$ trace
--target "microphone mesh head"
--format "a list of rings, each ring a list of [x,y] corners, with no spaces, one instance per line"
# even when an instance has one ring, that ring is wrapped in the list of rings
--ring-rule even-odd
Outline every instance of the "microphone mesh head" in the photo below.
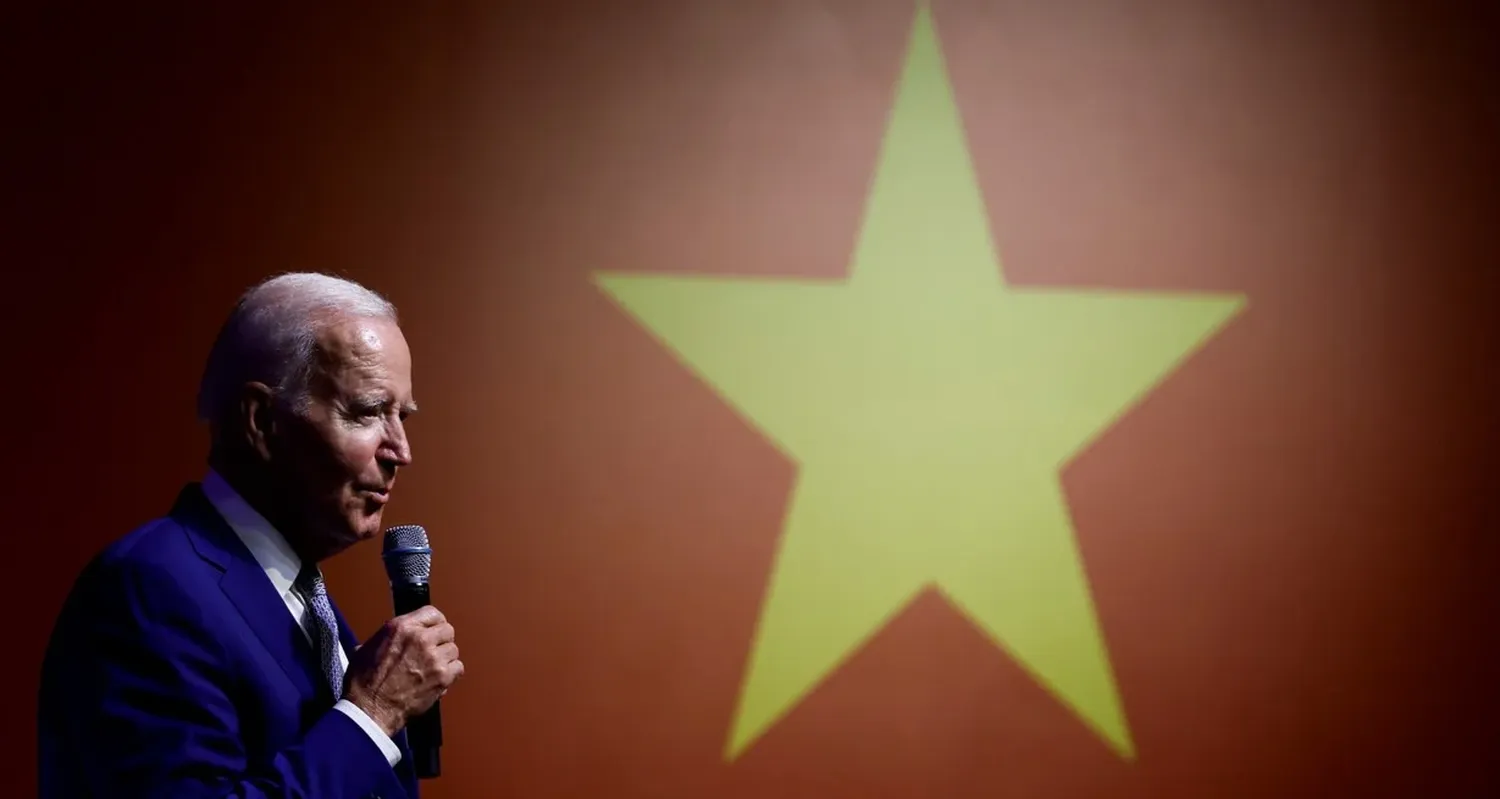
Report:
[[[425,529],[418,525],[402,525],[389,528],[384,533],[384,548],[382,556],[388,576],[392,584],[424,584],[428,582],[431,566],[431,551]]]

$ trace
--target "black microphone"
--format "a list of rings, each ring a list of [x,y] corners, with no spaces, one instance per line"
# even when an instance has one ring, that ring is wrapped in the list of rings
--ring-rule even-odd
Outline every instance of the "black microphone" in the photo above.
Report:
[[[382,557],[391,585],[395,614],[401,616],[430,604],[429,580],[431,565],[431,550],[425,529],[417,525],[392,526],[385,531]],[[413,757],[416,776],[425,779],[439,776],[442,736],[439,704],[436,700],[426,712],[409,720],[406,728],[408,741]]]

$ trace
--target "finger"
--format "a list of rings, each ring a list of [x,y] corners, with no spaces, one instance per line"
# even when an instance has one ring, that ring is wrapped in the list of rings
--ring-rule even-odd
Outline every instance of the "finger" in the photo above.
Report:
[[[435,606],[427,605],[398,618],[426,628],[447,622],[445,616]]]
[[[459,660],[459,649],[455,643],[449,642],[436,647],[435,652],[436,661],[440,664],[456,662]]]
[[[390,623],[394,630],[408,636],[421,636],[425,630],[438,624],[446,623],[440,612],[430,606],[425,606],[418,610],[395,618]]]
[[[455,682],[464,675],[465,669],[463,662],[460,660],[455,660],[450,664],[448,672],[450,685]]]
[[[422,637],[423,641],[431,645],[436,646],[451,642],[455,640],[455,630],[451,624],[446,622],[432,627],[423,628],[422,633]]]

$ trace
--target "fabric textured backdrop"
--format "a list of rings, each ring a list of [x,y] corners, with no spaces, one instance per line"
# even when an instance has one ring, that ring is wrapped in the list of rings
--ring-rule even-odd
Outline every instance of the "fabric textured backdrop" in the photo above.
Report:
[[[404,314],[423,414],[412,426],[417,462],[402,478],[387,522],[422,522],[434,540],[434,598],[457,622],[470,674],[444,704],[446,773],[429,797],[1177,797],[1476,796],[1494,791],[1494,624],[1496,441],[1493,212],[1494,18],[1452,5],[938,0],[933,9],[1006,278],[1017,284],[1244,293],[1250,307],[1064,472],[1064,485],[1139,757],[1121,761],[936,594],[922,596],[739,760],[721,756],[795,469],[589,281],[597,270],[835,278],[847,270],[915,7],[895,0],[405,6],[35,10],[11,28],[18,194],[5,300],[12,416],[21,434],[7,466],[11,535],[26,538],[28,608],[16,614],[8,670],[27,720],[43,641],[71,577],[101,544],[166,509],[178,486],[202,469],[202,437],[191,419],[196,377],[214,331],[238,290],[275,270],[342,271],[390,295]],[[362,635],[390,614],[374,544],[333,561],[330,586]],[[7,796],[33,793],[31,735],[4,779]]]

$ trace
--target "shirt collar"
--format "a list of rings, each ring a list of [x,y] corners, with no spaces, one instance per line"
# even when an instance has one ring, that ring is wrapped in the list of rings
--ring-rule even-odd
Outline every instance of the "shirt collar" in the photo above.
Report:
[[[268,576],[279,595],[284,597],[291,592],[296,578],[301,569],[301,560],[288,543],[283,535],[278,531],[215,471],[210,468],[201,483],[206,497],[245,545]]]

